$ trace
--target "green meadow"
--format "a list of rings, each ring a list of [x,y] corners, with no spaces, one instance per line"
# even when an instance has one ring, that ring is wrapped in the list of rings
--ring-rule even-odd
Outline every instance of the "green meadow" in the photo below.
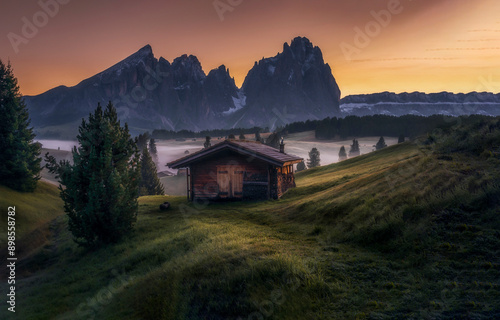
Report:
[[[73,243],[55,186],[41,182],[36,194],[19,194],[2,189],[2,206],[22,202],[33,207],[18,207],[18,213],[29,212],[39,216],[17,220],[22,236],[57,215],[48,226],[51,235],[38,249],[18,262],[16,319],[325,319],[491,319],[500,317],[500,161],[488,141],[478,150],[466,149],[476,142],[476,136],[470,137],[470,144],[451,143],[456,137],[443,134],[429,137],[421,143],[407,142],[338,163],[307,170],[296,175],[297,187],[290,190],[279,201],[219,203],[188,203],[185,197],[167,196],[142,197],[134,233],[122,242],[88,252]],[[172,203],[171,210],[162,213],[157,206],[166,200]],[[0,319],[14,319],[5,306],[0,311]],[[1,280],[2,293],[7,291],[6,280]]]

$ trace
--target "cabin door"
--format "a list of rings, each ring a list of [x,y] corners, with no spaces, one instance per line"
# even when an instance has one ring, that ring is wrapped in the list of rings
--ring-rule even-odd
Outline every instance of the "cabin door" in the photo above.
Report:
[[[234,165],[226,165],[224,166],[217,166],[217,181],[219,189],[219,196],[222,198],[242,198],[243,182],[243,177],[244,171],[242,167]]]

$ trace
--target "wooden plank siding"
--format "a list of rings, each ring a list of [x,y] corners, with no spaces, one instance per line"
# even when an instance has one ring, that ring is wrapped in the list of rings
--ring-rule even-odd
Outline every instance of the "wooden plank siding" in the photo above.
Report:
[[[215,200],[229,198],[256,199],[269,198],[268,187],[268,171],[271,167],[266,163],[254,158],[244,157],[238,154],[229,152],[222,152],[215,157],[205,159],[201,162],[191,164],[191,177],[193,189],[193,197],[200,199],[210,199]]]

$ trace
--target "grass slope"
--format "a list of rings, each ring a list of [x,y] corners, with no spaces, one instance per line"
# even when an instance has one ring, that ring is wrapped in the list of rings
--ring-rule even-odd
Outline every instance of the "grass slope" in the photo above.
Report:
[[[20,239],[49,221],[62,214],[63,203],[59,196],[59,191],[57,187],[46,182],[40,181],[34,193],[24,193],[16,191],[0,185],[0,209],[7,211],[7,207],[15,206],[16,212],[16,237]],[[7,214],[2,214],[0,218],[2,225],[7,227]],[[1,237],[0,244],[5,246],[6,237]],[[5,228],[2,232],[7,232]]]
[[[60,217],[53,222],[54,235],[50,244],[33,257],[22,261],[20,267],[31,275],[19,280],[18,316],[28,319],[360,319],[434,318],[439,319],[491,319],[500,317],[500,218],[499,160],[493,157],[480,157],[458,152],[444,156],[431,147],[405,143],[335,164],[297,173],[297,188],[291,190],[279,201],[219,204],[187,203],[185,197],[142,197],[135,234],[121,243],[88,253],[76,247],[64,226],[66,217]],[[158,205],[166,200],[172,202],[172,210],[166,213],[159,212]],[[1,308],[0,318],[9,319],[5,308]]]

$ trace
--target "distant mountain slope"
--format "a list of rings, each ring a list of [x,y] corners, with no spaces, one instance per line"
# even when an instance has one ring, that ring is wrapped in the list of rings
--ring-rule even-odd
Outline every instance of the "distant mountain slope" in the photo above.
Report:
[[[352,115],[362,116],[366,115],[383,114],[399,116],[409,114],[427,116],[435,114],[440,114],[454,116],[477,114],[496,116],[500,115],[500,93],[496,94],[484,92],[459,93],[457,94],[446,92],[426,94],[421,92],[403,93],[398,94],[390,92],[383,92],[372,94],[347,96],[341,100],[341,111],[343,116]]]
[[[199,60],[194,55],[184,55],[177,58],[171,63],[163,58],[156,59],[149,45],[108,69],[71,87],[60,86],[37,96],[26,96],[25,100],[30,112],[32,123],[40,135],[75,134],[78,122],[96,108],[98,102],[105,105],[111,100],[117,108],[121,120],[128,123],[133,133],[155,129],[179,130],[184,129],[196,130],[222,128],[238,126],[273,126],[304,119],[316,119],[339,114],[340,91],[328,65],[324,63],[320,49],[313,46],[308,39],[298,37],[289,44],[285,43],[283,52],[275,57],[261,60],[249,73],[241,90],[237,87],[227,68],[223,65],[205,74]]]

